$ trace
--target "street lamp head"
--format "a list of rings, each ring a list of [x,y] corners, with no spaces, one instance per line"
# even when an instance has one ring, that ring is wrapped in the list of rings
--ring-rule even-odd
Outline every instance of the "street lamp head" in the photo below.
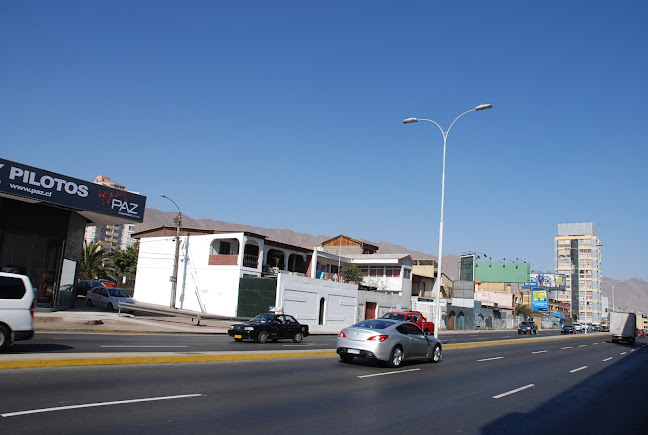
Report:
[[[486,109],[490,109],[492,108],[492,104],[483,104],[478,106],[474,109],[477,111],[486,110]]]
[[[404,122],[402,123],[406,124],[417,123],[418,121],[418,119],[416,118],[408,118],[402,121]]]
[[[161,197],[163,198],[167,198],[164,194],[160,194]]]

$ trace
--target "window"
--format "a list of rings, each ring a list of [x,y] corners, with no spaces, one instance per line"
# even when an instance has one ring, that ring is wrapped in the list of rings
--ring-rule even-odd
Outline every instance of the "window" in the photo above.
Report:
[[[22,279],[13,277],[0,277],[0,299],[22,299],[26,292],[24,284]]]
[[[410,279],[411,277],[411,269],[404,268],[404,279]]]
[[[218,254],[221,255],[230,255],[231,249],[231,244],[228,242],[224,241],[220,241]]]

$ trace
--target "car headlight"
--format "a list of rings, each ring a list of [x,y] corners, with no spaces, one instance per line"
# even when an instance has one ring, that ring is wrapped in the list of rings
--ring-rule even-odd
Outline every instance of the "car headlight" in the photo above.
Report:
[[[254,329],[254,327],[248,326],[250,327],[245,327],[244,330],[247,331],[253,331]]]
[[[235,326],[231,325],[229,327],[230,331],[232,329],[234,329],[234,327]]]

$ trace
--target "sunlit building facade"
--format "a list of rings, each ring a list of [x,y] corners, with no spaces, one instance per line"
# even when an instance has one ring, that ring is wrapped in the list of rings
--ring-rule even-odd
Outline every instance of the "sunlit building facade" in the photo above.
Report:
[[[558,302],[570,305],[571,315],[581,322],[601,323],[603,316],[603,300],[601,290],[601,244],[597,234],[597,229],[594,223],[588,222],[586,223],[566,223],[557,225],[557,235],[555,239],[555,255],[556,273],[566,275],[566,290],[558,292]]]

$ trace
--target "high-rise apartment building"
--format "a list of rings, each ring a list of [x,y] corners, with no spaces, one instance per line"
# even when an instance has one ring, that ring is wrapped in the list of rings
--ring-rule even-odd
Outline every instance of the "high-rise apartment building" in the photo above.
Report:
[[[601,243],[597,236],[597,229],[594,223],[572,223],[558,224],[555,240],[555,255],[556,273],[566,275],[566,290],[558,292],[558,302],[569,303],[572,315],[581,322],[601,323],[604,310],[601,289]]]
[[[132,234],[134,233],[135,224],[123,224],[121,225],[91,226],[87,226],[84,239],[86,243],[97,242],[106,250],[113,250],[118,249],[123,250],[133,244]],[[126,191],[126,187],[115,182],[111,181],[110,177],[100,175],[92,182],[113,188]]]

